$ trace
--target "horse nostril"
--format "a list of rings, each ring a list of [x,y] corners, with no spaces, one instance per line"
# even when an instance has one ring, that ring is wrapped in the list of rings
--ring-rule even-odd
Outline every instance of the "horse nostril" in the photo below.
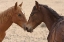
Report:
[[[27,26],[25,29],[28,30]]]

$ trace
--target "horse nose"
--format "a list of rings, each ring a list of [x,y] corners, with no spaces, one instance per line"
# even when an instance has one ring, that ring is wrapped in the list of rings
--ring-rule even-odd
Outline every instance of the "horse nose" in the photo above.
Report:
[[[25,27],[26,30],[28,30],[28,27]]]
[[[28,31],[26,32],[32,32],[32,30],[30,29],[27,28],[29,27],[24,28]]]

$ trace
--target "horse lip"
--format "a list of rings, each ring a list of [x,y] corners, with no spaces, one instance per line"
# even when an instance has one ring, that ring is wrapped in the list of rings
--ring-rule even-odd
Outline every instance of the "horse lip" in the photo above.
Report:
[[[34,31],[32,30],[28,30],[26,31],[32,33]]]

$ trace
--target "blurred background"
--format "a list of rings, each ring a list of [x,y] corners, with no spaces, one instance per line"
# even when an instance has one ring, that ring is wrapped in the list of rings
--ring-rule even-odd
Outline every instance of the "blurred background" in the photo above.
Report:
[[[10,27],[6,32],[6,35],[3,41],[4,42],[48,42],[47,39],[47,37],[49,32],[45,24],[43,23],[42,23],[37,27],[35,28],[37,29],[33,29],[35,30],[31,33],[29,33],[25,31],[20,27],[17,25],[13,23]],[[9,8],[10,7],[15,5],[15,2],[18,2],[19,5],[22,1],[23,2],[22,9],[23,13],[24,12],[27,19],[28,20],[33,7],[35,4],[35,0],[4,0],[0,0],[0,12],[1,12]],[[64,1],[62,0],[36,0],[37,1],[41,4],[46,4],[47,5],[56,11],[58,14],[63,16],[64,14]]]

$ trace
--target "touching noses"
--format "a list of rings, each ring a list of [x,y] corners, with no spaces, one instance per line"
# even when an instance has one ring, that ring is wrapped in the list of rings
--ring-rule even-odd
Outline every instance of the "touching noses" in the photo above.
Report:
[[[32,30],[27,27],[25,27],[25,30],[27,30],[27,32],[32,32]]]

